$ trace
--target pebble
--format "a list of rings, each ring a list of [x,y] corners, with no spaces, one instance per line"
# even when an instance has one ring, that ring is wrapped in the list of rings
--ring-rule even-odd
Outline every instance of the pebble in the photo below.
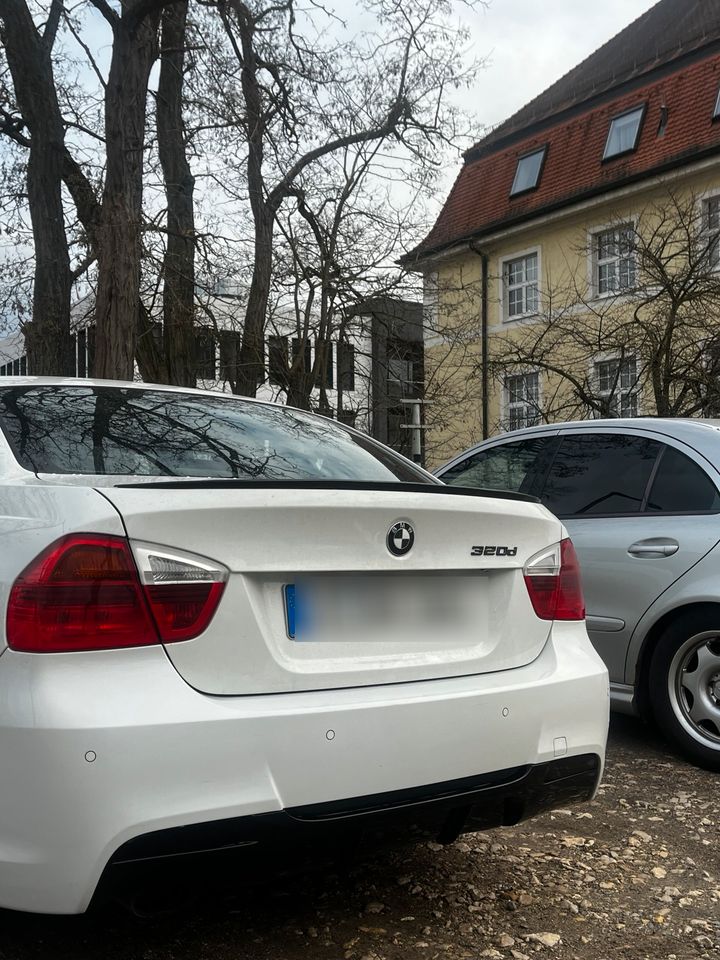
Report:
[[[547,932],[543,932],[541,933],[535,933],[525,936],[525,941],[532,943],[537,943],[547,947],[553,948],[561,942],[560,934]]]

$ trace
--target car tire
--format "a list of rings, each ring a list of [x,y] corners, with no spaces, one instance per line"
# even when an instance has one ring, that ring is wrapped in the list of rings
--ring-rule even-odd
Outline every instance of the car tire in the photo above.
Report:
[[[720,771],[720,614],[697,611],[683,615],[673,622],[663,631],[653,652],[649,674],[650,699],[657,724],[689,760],[708,769]]]

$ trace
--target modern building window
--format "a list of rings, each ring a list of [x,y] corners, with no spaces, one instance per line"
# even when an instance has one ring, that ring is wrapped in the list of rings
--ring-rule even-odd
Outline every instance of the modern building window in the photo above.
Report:
[[[87,337],[85,329],[82,329],[77,331],[77,343],[76,368],[77,376],[83,378],[87,377]]]
[[[195,361],[196,371],[198,378],[206,380],[215,380],[216,376],[216,365],[215,340],[211,331],[196,331],[195,338]]]
[[[23,376],[27,375],[27,358],[25,354],[21,357],[10,361],[0,366],[0,376]]]
[[[504,309],[504,319],[509,320],[535,314],[538,310],[538,254],[534,252],[520,257],[505,261],[503,265]]]
[[[632,223],[597,232],[592,238],[594,285],[595,296],[605,296],[615,294],[630,289],[635,285],[636,271],[634,248],[634,229]]]
[[[355,426],[358,414],[357,411],[344,408],[338,411],[337,418],[339,422],[352,427]]]
[[[337,346],[338,388],[345,392],[355,391],[355,349],[353,344],[346,341],[339,340]]]
[[[533,425],[539,422],[540,401],[539,388],[539,376],[537,372],[508,376],[504,383],[506,411],[506,422],[508,430],[514,430]]]
[[[282,386],[287,386],[288,360],[288,336],[272,335],[268,337],[268,372],[270,384]]]
[[[318,384],[330,389],[334,386],[333,356],[333,346],[332,341],[319,338],[315,342],[315,354],[318,371]]]
[[[634,417],[638,415],[637,362],[635,358],[626,358],[622,360],[612,359],[597,361],[594,366],[597,394],[610,401],[609,406],[612,413],[618,417]]]
[[[292,342],[292,358],[293,366],[297,361],[302,354],[301,368],[303,373],[308,374],[312,371],[312,357],[310,340],[305,338],[294,338]]]
[[[219,334],[220,372],[220,379],[225,381],[237,379],[240,360],[241,335],[239,331],[229,330],[221,330]]]
[[[91,324],[86,328],[87,338],[87,366],[88,372],[91,376],[94,368],[95,345],[96,339],[96,329],[95,324]]]
[[[637,144],[645,106],[642,105],[611,119],[603,157],[604,160],[635,150]]]
[[[546,146],[526,155],[519,157],[510,194],[512,196],[537,188],[546,152]]]
[[[707,245],[707,253],[710,268],[714,270],[720,268],[720,195],[708,198],[703,201],[703,217],[704,241]]]

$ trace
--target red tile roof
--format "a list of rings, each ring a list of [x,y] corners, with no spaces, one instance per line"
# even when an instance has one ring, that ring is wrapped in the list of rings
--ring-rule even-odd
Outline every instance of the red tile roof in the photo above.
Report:
[[[720,55],[716,52],[701,59],[679,62],[675,70],[664,68],[654,79],[605,97],[599,105],[591,106],[565,119],[529,128],[527,137],[513,136],[511,145],[500,144],[485,151],[482,142],[468,156],[434,226],[427,238],[405,258],[408,263],[463,240],[486,235],[497,229],[609,189],[720,150],[720,122],[711,119],[720,83]],[[636,151],[605,162],[601,161],[611,118],[644,102],[647,107]],[[537,190],[511,199],[510,194],[518,157],[546,143],[549,148]],[[657,135],[663,106],[669,111],[664,135]]]
[[[709,40],[720,36],[720,0],[661,0],[509,118],[492,130],[480,143],[483,147],[506,138],[510,134],[590,98],[595,97],[633,78],[639,78],[686,53],[706,46]]]

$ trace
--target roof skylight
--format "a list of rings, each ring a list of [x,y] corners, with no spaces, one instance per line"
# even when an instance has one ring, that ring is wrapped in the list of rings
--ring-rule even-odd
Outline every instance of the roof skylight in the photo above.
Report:
[[[644,104],[611,119],[608,135],[603,156],[604,160],[632,151],[636,148],[641,124],[645,108]]]
[[[531,190],[537,187],[547,148],[543,147],[519,158],[510,194],[512,196]]]

